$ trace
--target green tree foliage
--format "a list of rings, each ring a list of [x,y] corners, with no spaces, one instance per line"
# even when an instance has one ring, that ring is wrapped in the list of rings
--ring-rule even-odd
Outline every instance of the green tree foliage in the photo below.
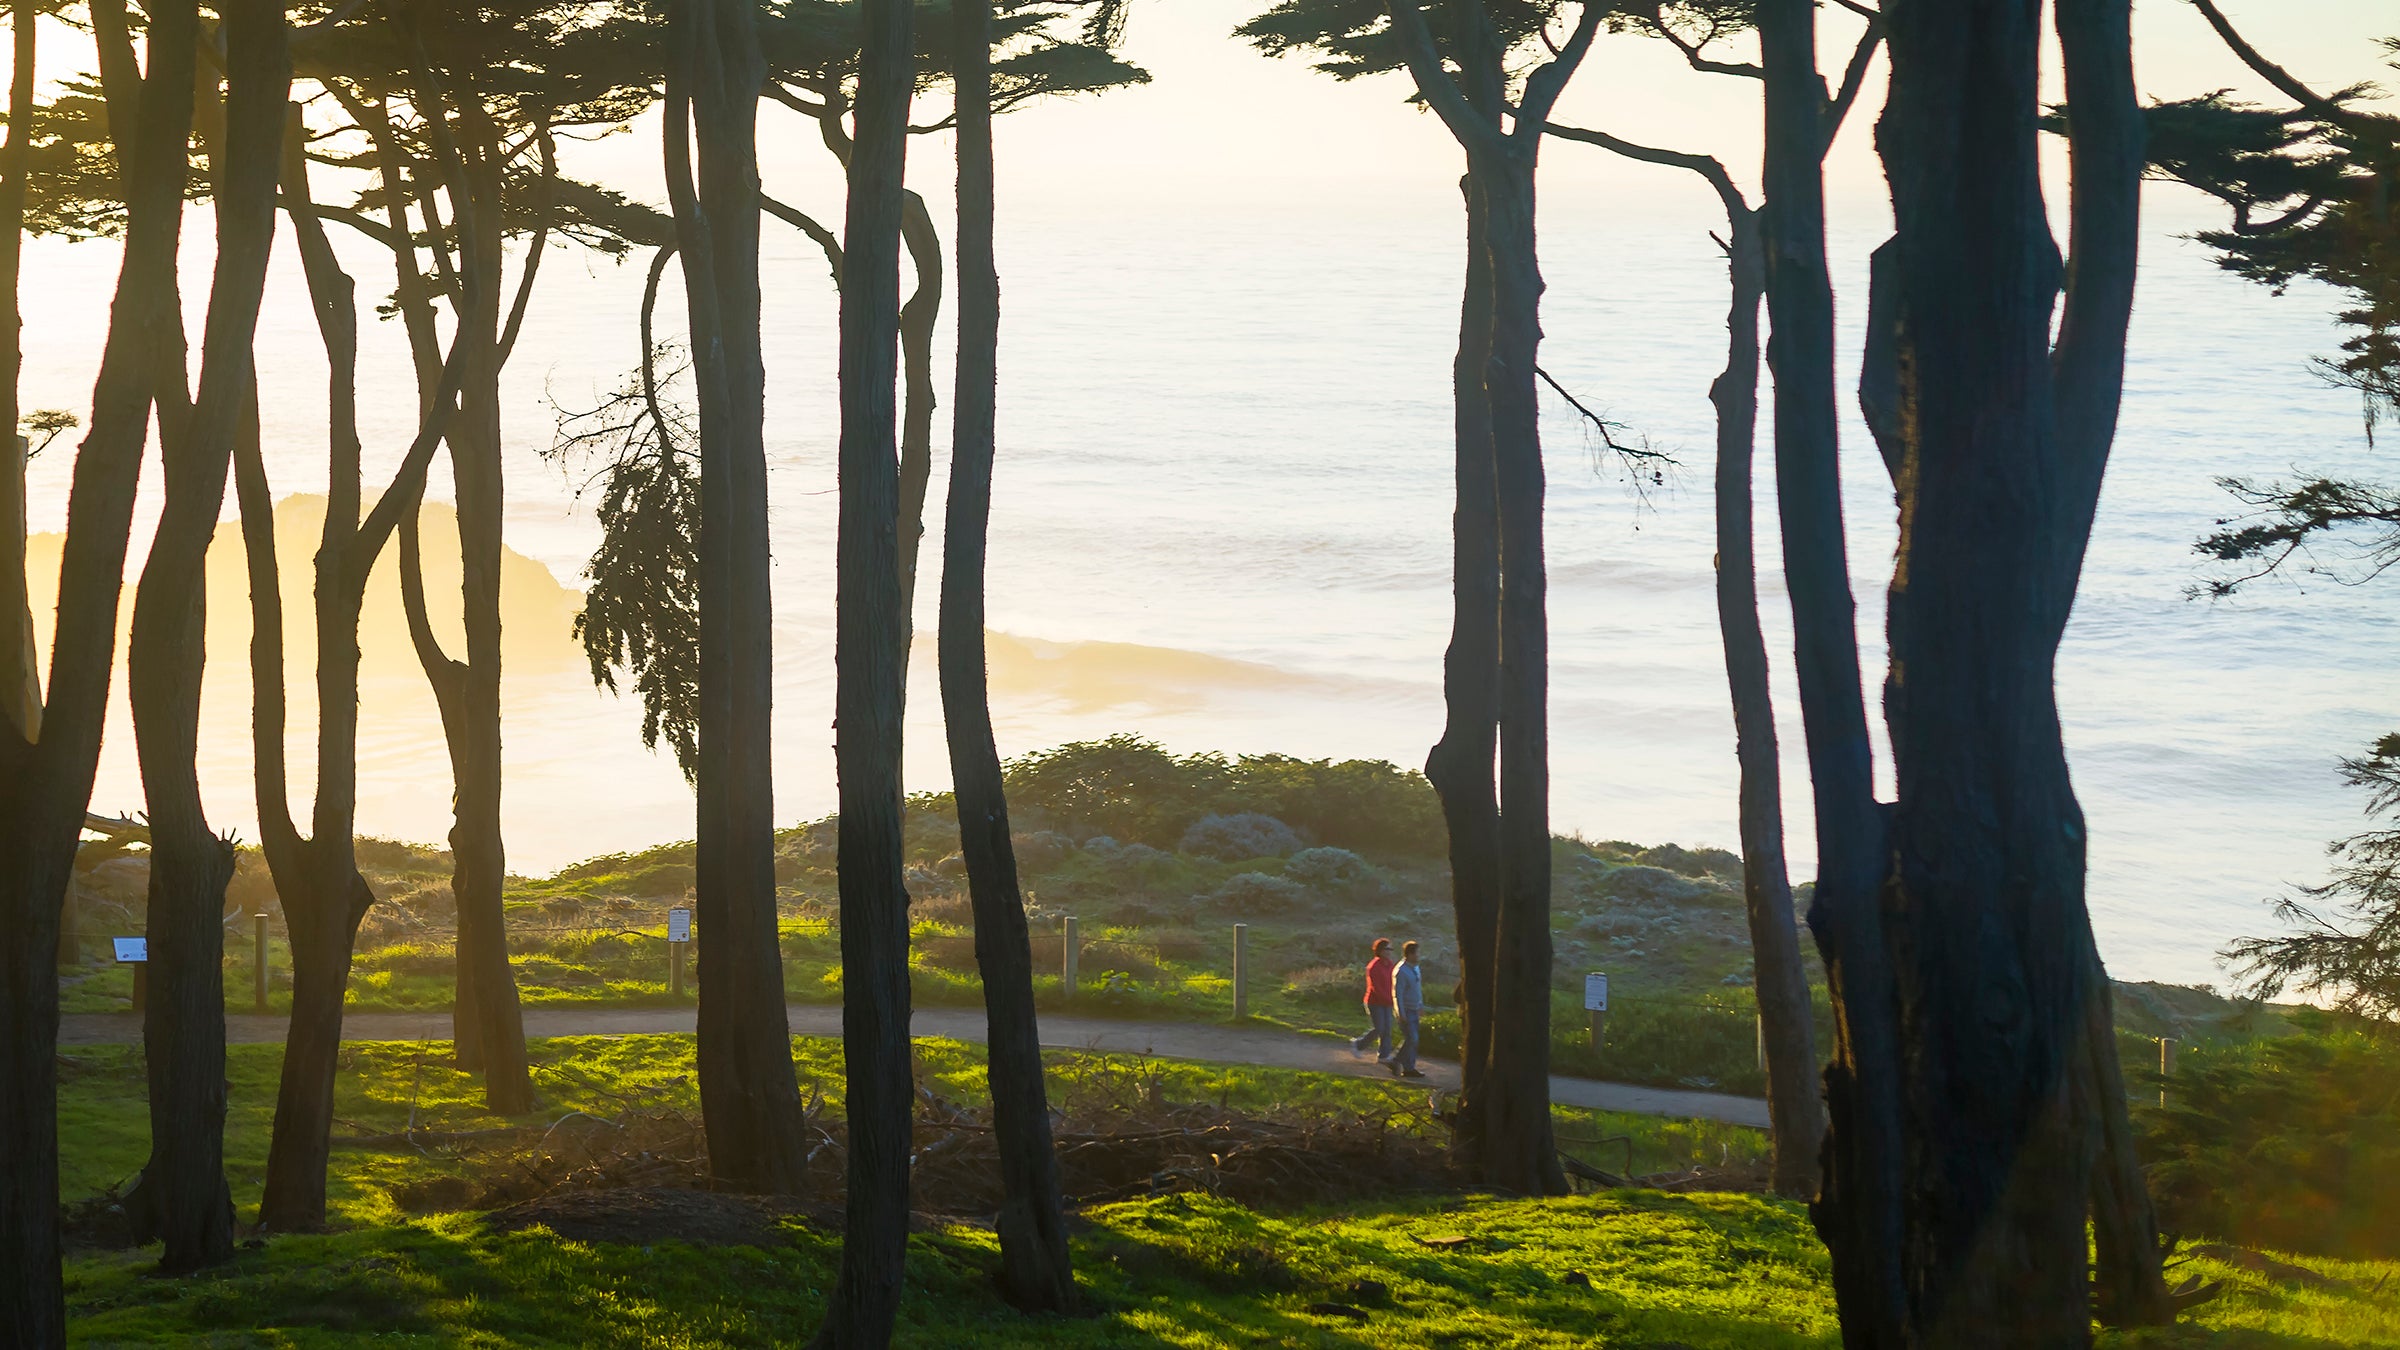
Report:
[[[670,746],[686,779],[697,781],[699,613],[696,550],[700,506],[696,427],[685,404],[660,391],[645,369],[591,410],[562,416],[553,456],[602,455],[596,511],[603,537],[583,575],[591,583],[573,629],[586,650],[594,683],[617,693],[619,670],[628,673],[643,707],[642,740],[647,749]]]
[[[2221,90],[2146,108],[2150,177],[2183,183],[2224,203],[2231,217],[2226,228],[2197,234],[2225,269],[2282,293],[2297,280],[2317,281],[2341,293],[2342,354],[2313,363],[2325,380],[2358,393],[2369,441],[2382,421],[2400,412],[2400,117],[2367,106],[2381,91],[2365,83],[2320,95],[2250,46],[2209,0],[2195,3],[2233,52],[2294,105],[2268,108],[2238,100]],[[2247,508],[2198,541],[2194,548],[2223,568],[2194,587],[2194,594],[2222,597],[2303,557],[2309,573],[2351,583],[2376,576],[2400,557],[2400,492],[2371,483],[2305,475],[2295,482],[2222,477],[2218,484]],[[2347,560],[2320,560],[2312,544],[2348,539],[2355,551]],[[2400,69],[2400,37],[2378,42],[2393,68]]]
[[[2400,1020],[2400,732],[2381,737],[2368,754],[2341,762],[2345,781],[2368,792],[2368,815],[2382,818],[2383,825],[2331,844],[2332,874],[2327,881],[2273,901],[2275,913],[2295,930],[2281,935],[2239,939],[2223,953],[2257,996],[2272,997],[2290,991],[2329,998],[2343,1009],[2377,1020]]]
[[[2358,1258],[2400,1256],[2400,1039],[2347,1027],[2326,1016],[2305,1034],[2189,1053],[2168,1085],[2167,1105],[2137,1112],[2152,1184],[2168,1231],[2221,1238],[2248,1246]]]
[[[1253,812],[1282,820],[1315,844],[1412,855],[1439,852],[1443,839],[1438,802],[1423,775],[1379,760],[1308,760],[1274,753],[1229,759],[1213,752],[1178,757],[1152,741],[1126,733],[1100,740],[1073,743],[1019,757],[1007,765],[1006,784],[1012,808],[1036,821],[1173,850],[1191,824],[1204,816]]]

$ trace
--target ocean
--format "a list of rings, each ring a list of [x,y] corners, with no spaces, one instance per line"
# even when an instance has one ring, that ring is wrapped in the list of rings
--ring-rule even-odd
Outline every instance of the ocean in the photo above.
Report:
[[[1380,758],[1415,767],[1440,731],[1440,658],[1448,627],[1449,385],[1461,251],[1451,163],[1357,181],[1286,179],[1246,194],[1145,161],[1116,192],[1105,161],[1070,174],[1050,158],[1003,205],[1004,351],[990,581],[995,714],[1004,755],[1125,731],[1177,749]],[[2091,903],[2105,956],[2120,977],[2222,982],[2215,951],[2271,924],[2264,898],[2321,875],[2323,843],[2361,823],[2333,763],[2391,728],[2400,637],[2389,592],[2296,576],[2218,603],[2185,598],[2200,569],[2191,542],[2234,508],[2212,478],[2310,471],[2388,475],[2350,395],[2320,383],[2306,363],[2338,342],[2324,291],[2275,296],[2218,270],[2186,235],[2212,219],[2173,188],[2153,189],[2124,415],[2059,679],[2072,765],[2091,828]],[[1545,367],[1567,388],[1676,460],[1661,484],[1631,475],[1595,448],[1563,400],[1546,401],[1554,826],[1598,839],[1732,845],[1736,770],[1711,590],[1711,380],[1723,359],[1724,274],[1701,198],[1656,176],[1622,180],[1580,168],[1544,199]],[[636,705],[596,689],[566,630],[595,533],[583,466],[545,459],[558,410],[587,406],[633,365],[640,267],[562,250],[551,255],[507,383],[509,580],[505,823],[511,869],[526,873],[691,835],[691,797],[670,760],[640,747]],[[770,485],[777,589],[776,815],[797,822],[831,810],[834,297],[820,254],[796,233],[767,236]],[[432,708],[385,598],[366,638],[360,829],[434,841],[448,829],[449,771]],[[28,254],[26,406],[88,410],[115,248],[37,240]],[[259,339],[269,468],[279,496],[323,491],[323,359],[290,257],[279,255]],[[213,570],[202,776],[213,823],[254,839],[242,569],[228,524]],[[1851,549],[1869,679],[1880,679],[1882,596],[1894,535],[1889,487],[1854,409],[1844,430]],[[394,324],[372,324],[362,378],[372,484],[397,461],[414,401]],[[1771,567],[1761,584],[1779,697],[1796,880],[1812,857],[1785,596]],[[305,623],[309,501],[286,503],[286,606],[295,621],[293,769],[304,794],[313,735]],[[912,789],[947,785],[928,640],[913,675],[905,770]],[[1855,209],[1836,227],[1835,265],[1850,360],[1879,216]],[[141,795],[120,682],[94,809],[139,809]],[[839,200],[813,146],[774,145],[769,180],[832,219]],[[33,462],[34,529],[62,523],[72,436]],[[941,413],[917,622],[932,632],[947,408]],[[186,301],[198,312],[209,253],[204,216],[188,232]],[[1777,558],[1768,446],[1761,443],[1761,558]],[[388,262],[346,245],[365,298],[389,285]],[[938,183],[943,146],[927,143],[918,174]],[[1043,116],[1107,119],[1106,100]],[[154,462],[136,552],[156,517]],[[639,163],[642,132],[606,152]]]

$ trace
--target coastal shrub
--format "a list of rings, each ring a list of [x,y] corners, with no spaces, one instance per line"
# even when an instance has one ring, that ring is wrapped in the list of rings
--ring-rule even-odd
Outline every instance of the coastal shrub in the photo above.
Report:
[[[1360,989],[1363,985],[1363,976],[1358,968],[1335,965],[1317,965],[1289,972],[1285,979],[1285,990],[1296,997],[1313,998]]]
[[[1361,885],[1373,879],[1374,870],[1363,858],[1347,849],[1329,846],[1319,846],[1300,850],[1287,859],[1284,869],[1285,876],[1304,885],[1325,889],[1346,888]]]
[[[1652,866],[1630,865],[1613,869],[1593,883],[1592,890],[1601,897],[1616,901],[1649,904],[1681,904],[1715,892],[1717,888],[1676,873]]]
[[[1426,856],[1441,853],[1447,840],[1437,797],[1423,775],[1380,760],[1309,760],[1270,754],[1239,757],[1226,772],[1231,800],[1226,808],[1272,814],[1317,843],[1359,850]]]
[[[2400,1033],[2305,1008],[2294,1013],[2301,1035],[2188,1047],[2166,1087],[2166,1106],[2155,1105],[2159,1081],[2154,1071],[2132,1085],[2145,1095],[2134,1116],[2164,1229],[2221,1238],[2251,1246],[2355,1258],[2400,1258]]]
[[[1284,857],[1301,848],[1303,841],[1287,824],[1271,816],[1253,812],[1204,816],[1185,831],[1177,847],[1180,852],[1228,862],[1264,857]]]
[[[1742,871],[1741,858],[1729,851],[1715,848],[1687,849],[1672,843],[1666,843],[1639,852],[1635,860],[1642,864],[1692,877],[1715,875],[1739,877]]]
[[[1226,914],[1245,919],[1285,915],[1299,910],[1307,901],[1308,893],[1302,886],[1283,877],[1257,872],[1244,872],[1229,878],[1202,898]]]
[[[1122,734],[1097,741],[1073,743],[1019,757],[1006,764],[1004,778],[1012,808],[1055,828],[1164,847],[1172,845],[1191,821],[1213,809],[1223,790],[1226,762],[1219,756],[1198,755],[1179,758],[1151,740]]]

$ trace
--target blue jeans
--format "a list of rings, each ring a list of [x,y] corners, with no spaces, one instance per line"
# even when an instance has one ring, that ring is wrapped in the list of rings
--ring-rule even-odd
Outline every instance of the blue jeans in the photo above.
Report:
[[[1400,1046],[1391,1059],[1403,1074],[1417,1069],[1417,1049],[1419,1038],[1421,1011],[1412,1011],[1397,1016],[1397,1023],[1400,1034]]]
[[[1352,1041],[1354,1050],[1364,1050],[1370,1041],[1380,1041],[1378,1056],[1379,1061],[1390,1060],[1393,1054],[1393,1033],[1394,1011],[1390,1004],[1380,1005],[1367,1005],[1371,1025],[1367,1032]]]

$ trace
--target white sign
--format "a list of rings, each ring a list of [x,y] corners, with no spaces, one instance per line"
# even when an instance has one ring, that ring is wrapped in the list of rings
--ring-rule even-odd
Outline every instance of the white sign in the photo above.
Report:
[[[118,963],[147,963],[146,937],[118,937],[113,939],[115,960]]]
[[[1590,973],[1586,975],[1584,1005],[1587,1011],[1606,1012],[1608,1007],[1608,976],[1603,973]]]
[[[692,913],[689,908],[670,908],[668,940],[672,943],[686,943],[690,942],[691,919]]]

